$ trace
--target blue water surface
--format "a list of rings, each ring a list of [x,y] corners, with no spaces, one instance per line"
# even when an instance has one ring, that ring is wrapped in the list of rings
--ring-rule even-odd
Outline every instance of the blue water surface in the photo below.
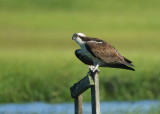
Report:
[[[74,114],[74,104],[72,103],[51,104],[41,102],[33,102],[35,103],[19,104],[1,104],[0,107],[0,114]],[[112,102],[101,102],[101,114],[155,114],[160,114],[160,101],[154,101],[146,100],[146,101],[126,102],[116,102],[118,101]],[[83,106],[83,114],[91,114],[91,104],[89,103],[84,103]]]

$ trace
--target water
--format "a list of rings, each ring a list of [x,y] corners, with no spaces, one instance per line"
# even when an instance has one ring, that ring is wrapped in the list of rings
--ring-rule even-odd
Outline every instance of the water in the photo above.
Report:
[[[0,107],[0,114],[74,114],[74,104],[72,103],[53,104],[49,104],[40,102],[35,102],[37,103],[19,104],[1,104]],[[160,114],[160,101],[149,101],[149,100],[147,101],[127,102],[102,102],[101,105],[101,114],[139,114]],[[83,110],[84,114],[91,114],[91,104],[89,103],[84,103],[83,106]]]

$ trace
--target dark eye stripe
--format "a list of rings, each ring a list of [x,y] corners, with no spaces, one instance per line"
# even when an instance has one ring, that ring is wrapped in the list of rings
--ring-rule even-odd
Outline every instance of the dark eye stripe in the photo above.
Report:
[[[104,42],[104,41],[96,38],[86,37],[78,36],[84,41],[93,41],[100,42]]]

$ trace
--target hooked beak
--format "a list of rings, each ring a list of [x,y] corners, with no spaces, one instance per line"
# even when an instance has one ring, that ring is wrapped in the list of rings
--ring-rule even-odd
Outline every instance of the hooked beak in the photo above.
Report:
[[[74,36],[72,36],[72,40],[75,40]]]
[[[75,40],[76,38],[76,33],[74,33],[72,37],[72,40]]]

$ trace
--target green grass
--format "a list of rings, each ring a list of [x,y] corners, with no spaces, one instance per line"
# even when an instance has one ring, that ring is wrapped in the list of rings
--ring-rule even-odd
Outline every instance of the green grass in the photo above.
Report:
[[[54,50],[46,51],[36,51],[30,52],[32,51],[25,52],[21,51],[7,52],[2,52],[0,58],[1,62],[0,69],[1,67],[0,77],[1,83],[0,90],[1,88],[0,94],[1,98],[1,102],[20,102],[37,101],[60,102],[67,101],[71,101],[69,88],[76,82],[85,76],[88,70],[86,66],[79,62],[74,55],[72,50],[60,50],[61,52]],[[155,57],[149,58],[152,56],[145,53],[139,57],[135,55],[139,55],[141,53],[134,53],[130,55],[136,67],[136,72],[114,69],[105,68],[101,68],[100,78],[100,82],[101,100],[128,100],[151,99],[159,99],[159,89],[160,91],[159,84],[160,79],[159,77],[160,73],[158,69],[160,65],[158,64],[160,55],[155,53]],[[85,100],[89,100],[88,92],[85,96]],[[144,57],[147,56],[148,58]]]
[[[77,1],[71,0],[44,0],[46,1],[40,0],[27,0],[23,1],[19,0],[0,0],[0,9],[20,10],[41,10],[65,10],[72,11],[70,10],[83,11],[97,11],[97,10],[101,12],[104,11],[108,10],[113,12],[110,13],[115,12],[124,11],[128,12],[128,10],[131,10],[135,12],[144,11],[149,10],[147,11],[151,11],[159,9],[159,0],[152,0],[152,2],[149,0],[138,0],[132,1],[124,0],[118,1],[120,0],[101,0],[101,2],[97,1],[85,0],[86,1],[76,0]]]
[[[122,3],[117,0],[113,1],[93,2],[87,1],[83,3],[79,1],[75,2],[71,0],[66,3],[57,1],[53,5],[52,1],[47,0],[48,2],[29,0],[23,3],[18,0],[9,2],[2,0],[0,2],[0,10],[0,78],[0,103],[17,102],[42,101],[53,102],[62,102],[71,101],[69,88],[76,82],[85,76],[88,70],[86,65],[82,63],[75,57],[74,50],[79,48],[75,42],[71,40],[72,34],[76,32],[82,32],[89,36],[98,37],[107,41],[113,45],[125,56],[133,61],[135,66],[136,72],[116,69],[100,68],[100,84],[101,100],[128,100],[151,99],[160,99],[160,89],[159,85],[160,81],[159,74],[160,76],[160,64],[159,66],[160,56],[159,52],[160,46],[160,21],[158,1],[154,0],[155,1],[135,1],[130,2],[123,0]],[[89,90],[85,95],[85,100],[89,100]]]

